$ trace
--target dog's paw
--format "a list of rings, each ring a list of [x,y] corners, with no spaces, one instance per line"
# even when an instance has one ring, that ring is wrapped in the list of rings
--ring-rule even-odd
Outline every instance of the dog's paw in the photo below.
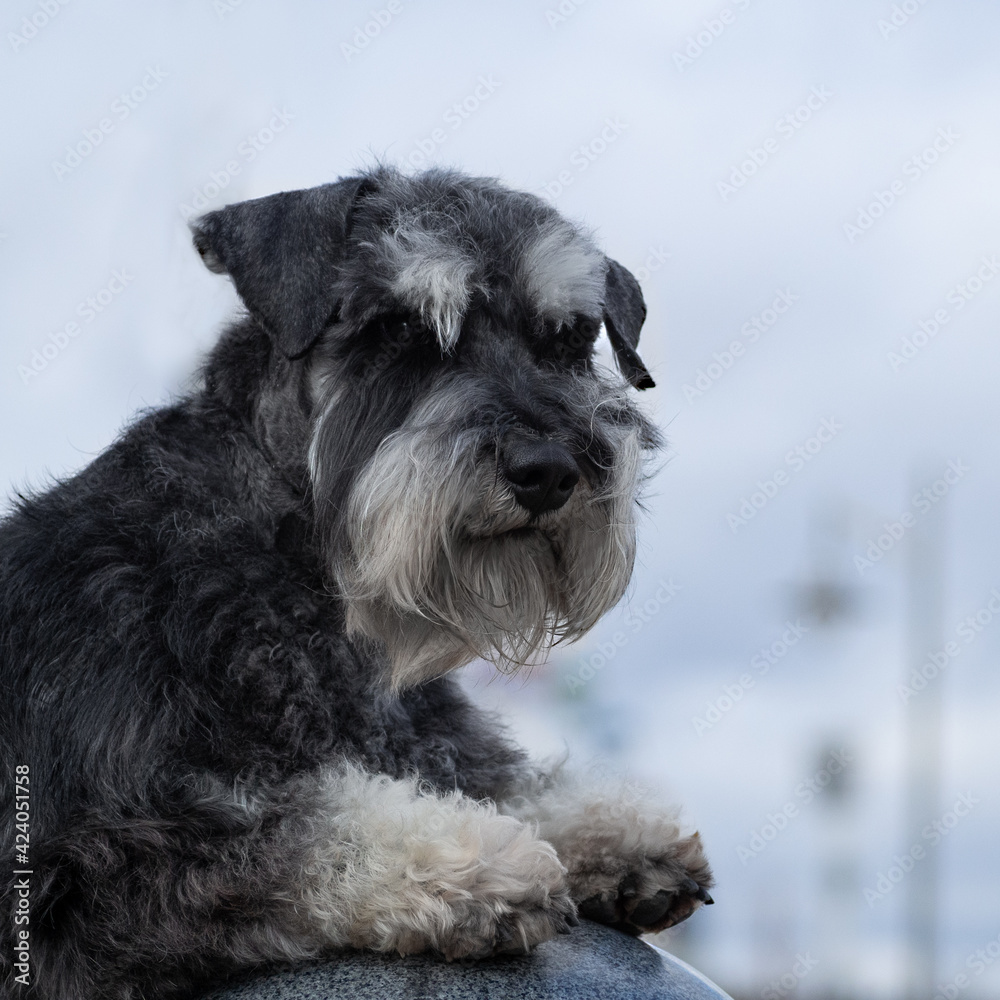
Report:
[[[417,878],[399,898],[389,922],[395,925],[393,939],[384,943],[401,954],[431,949],[449,959],[476,959],[504,953],[522,953],[579,923],[575,904],[566,880],[566,871],[552,845],[536,837],[532,828],[507,817],[482,816],[473,843],[448,845],[447,838],[429,845],[421,861],[422,871],[410,870]]]
[[[437,944],[437,950],[449,961],[457,959],[479,959],[501,954],[526,954],[539,944],[561,933],[567,933],[579,923],[576,906],[565,883],[560,888],[536,893],[515,903],[508,901],[498,905],[498,901],[470,901],[456,909],[456,922]]]
[[[659,846],[640,842],[639,849],[626,855],[598,848],[594,853],[569,860],[569,882],[581,916],[612,926],[634,935],[661,931],[686,919],[699,907],[713,902],[708,890],[713,884],[713,878],[698,835],[694,835]]]
[[[567,870],[568,884],[581,916],[615,926],[634,935],[662,930],[686,919],[702,905],[713,902],[708,892],[714,882],[698,834],[683,837],[675,811],[664,807],[642,790],[619,778],[595,773],[580,776],[565,771],[559,764],[550,774],[541,774],[536,783],[504,804],[505,811],[524,820],[537,822],[540,836],[553,844]]]

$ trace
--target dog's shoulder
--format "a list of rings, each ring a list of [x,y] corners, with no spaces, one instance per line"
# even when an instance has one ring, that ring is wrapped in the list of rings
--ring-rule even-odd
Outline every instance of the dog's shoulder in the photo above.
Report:
[[[202,740],[220,764],[232,747],[256,733],[263,745],[272,734],[276,756],[285,749],[276,731],[291,702],[310,707],[293,738],[311,733],[316,742],[333,719],[325,701],[302,693],[348,686],[361,671],[356,653],[345,640],[335,605],[319,599],[298,554],[285,551],[297,538],[277,516],[262,514],[248,483],[259,482],[264,459],[252,448],[246,423],[202,392],[144,414],[86,468],[42,491],[23,496],[0,526],[0,678],[13,698],[0,723],[11,743],[34,742],[39,760],[69,754],[154,759],[169,744],[178,747],[215,712],[217,739]],[[310,644],[323,655],[308,656]]]

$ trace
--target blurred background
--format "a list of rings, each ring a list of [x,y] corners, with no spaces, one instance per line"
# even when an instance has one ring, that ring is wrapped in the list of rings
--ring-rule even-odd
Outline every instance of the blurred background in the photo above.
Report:
[[[641,398],[670,440],[648,488],[638,568],[628,599],[587,638],[525,676],[495,679],[483,664],[464,670],[473,696],[506,712],[516,733],[539,753],[570,752],[663,791],[703,833],[718,876],[717,905],[659,939],[738,997],[984,998],[1000,996],[1000,724],[1000,538],[993,525],[998,502],[1000,251],[1000,8],[986,0],[852,0],[816,5],[783,0],[514,0],[497,3],[178,1],[156,5],[96,0],[7,0],[0,15],[3,182],[0,188],[0,472],[5,494],[78,470],[111,441],[128,415],[176,395],[238,301],[229,283],[207,272],[190,248],[186,219],[227,202],[326,182],[382,159],[408,168],[448,164],[538,193],[593,229],[604,248],[641,278],[650,312],[640,349],[658,384]]]

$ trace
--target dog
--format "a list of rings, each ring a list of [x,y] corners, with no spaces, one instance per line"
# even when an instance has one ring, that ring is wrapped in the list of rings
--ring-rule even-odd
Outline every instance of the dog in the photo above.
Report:
[[[587,917],[636,934],[668,928],[710,901],[712,878],[698,834],[682,835],[674,812],[623,788],[529,760],[496,720],[469,702],[451,672],[478,656],[511,671],[586,633],[626,590],[634,560],[638,493],[659,435],[631,397],[654,383],[636,351],[646,309],[636,278],[540,198],[449,170],[408,176],[383,165],[335,183],[229,205],[192,223],[194,245],[210,271],[229,276],[247,312],[225,329],[189,395],[142,416],[84,471],[18,503],[0,527],[3,841],[20,851],[16,872],[3,878],[0,959],[6,988],[46,1000],[167,998],[268,963],[295,962],[351,948],[406,954],[429,949],[451,960],[527,950]],[[593,359],[602,326],[621,374]]]

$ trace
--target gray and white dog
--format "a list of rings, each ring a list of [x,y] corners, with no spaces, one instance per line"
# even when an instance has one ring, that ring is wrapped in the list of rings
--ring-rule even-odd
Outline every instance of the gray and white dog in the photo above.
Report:
[[[21,502],[0,527],[0,723],[2,844],[15,844],[14,784],[32,819],[24,875],[1,875],[0,961],[6,988],[48,1000],[152,1000],[270,962],[302,960],[348,946],[403,954],[431,948],[452,959],[526,950],[586,916],[636,934],[668,927],[709,901],[711,877],[697,834],[682,837],[674,813],[625,790],[531,763],[495,721],[470,704],[449,672],[479,656],[511,670],[584,633],[623,596],[633,565],[638,484],[658,436],[629,397],[652,382],[635,350],[646,310],[635,278],[544,202],[490,181],[439,170],[412,177],[383,167],[333,184],[232,205],[196,222],[194,241],[208,268],[230,276],[249,314],[224,332],[190,395],[141,418],[83,472]],[[624,379],[594,364],[594,342],[603,323]]]

